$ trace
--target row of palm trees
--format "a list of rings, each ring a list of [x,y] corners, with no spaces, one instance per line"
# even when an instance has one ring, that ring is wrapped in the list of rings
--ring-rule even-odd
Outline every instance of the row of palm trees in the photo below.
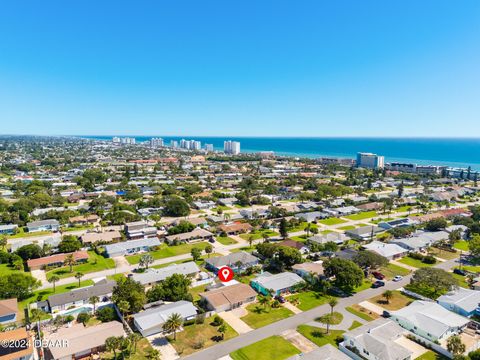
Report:
[[[113,336],[106,339],[105,343],[105,347],[107,351],[112,351],[114,354],[114,358],[117,359],[117,351],[120,351],[123,360],[126,352],[128,355],[137,353],[137,347],[138,343],[142,338],[140,334],[136,333],[132,333],[125,337],[115,337]],[[159,351],[155,349],[151,349],[146,355],[150,360],[156,360],[160,358]]]

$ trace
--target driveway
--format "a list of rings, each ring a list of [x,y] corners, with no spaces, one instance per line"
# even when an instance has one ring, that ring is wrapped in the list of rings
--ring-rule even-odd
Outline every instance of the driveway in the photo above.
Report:
[[[232,311],[222,312],[218,313],[218,315],[228,323],[237,333],[242,334],[252,331],[253,329],[243,321],[239,317],[243,315],[236,310],[245,310],[240,308]]]
[[[32,270],[31,273],[32,276],[42,282],[42,286],[51,286],[48,282],[46,276],[46,274],[44,270]]]
[[[298,314],[302,312],[302,310],[301,310],[289,302],[288,301],[284,303],[283,306],[284,307],[288,309],[294,313],[294,314]]]
[[[296,347],[303,353],[307,353],[312,351],[316,349],[318,346],[308,339],[306,338],[295,330],[293,329],[289,329],[280,334],[283,338],[290,342]]]
[[[408,349],[413,352],[412,357],[410,358],[415,359],[419,357],[429,350],[428,349],[409,339],[403,336],[394,341],[398,344]]]
[[[147,337],[147,339],[155,350],[156,348],[160,353],[160,358],[163,360],[174,360],[180,358],[176,351],[174,347],[170,344],[164,335],[157,334]]]
[[[377,305],[372,303],[369,301],[364,301],[360,303],[359,304],[359,305],[366,309],[379,315],[382,315],[385,309]]]

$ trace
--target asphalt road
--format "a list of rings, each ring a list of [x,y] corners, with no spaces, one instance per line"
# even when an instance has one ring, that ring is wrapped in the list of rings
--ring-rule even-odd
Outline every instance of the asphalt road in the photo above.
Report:
[[[182,359],[195,360],[210,360],[219,358],[229,354],[234,351],[271,336],[278,335],[284,331],[290,329],[294,329],[300,325],[313,321],[316,318],[330,311],[329,304],[320,306],[266,326],[252,331],[198,352],[185,357]],[[340,298],[336,308],[338,310],[359,303],[382,293],[386,290],[395,290],[408,284],[412,275],[410,274],[398,282],[388,281],[385,286],[377,289],[370,288],[347,298]],[[436,264],[435,267],[448,270],[456,265],[458,259],[455,259]]]

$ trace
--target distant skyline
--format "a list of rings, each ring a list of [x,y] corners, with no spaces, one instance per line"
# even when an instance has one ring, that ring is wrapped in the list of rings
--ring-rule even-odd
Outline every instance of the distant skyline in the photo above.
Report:
[[[88,0],[67,5],[59,0],[8,2],[0,4],[0,134],[64,135],[183,136],[211,136],[229,138],[256,137],[401,137],[480,138],[480,1],[468,0],[459,3],[443,0],[388,2],[347,0],[331,2],[308,0],[298,2],[279,0],[228,2],[218,0],[165,2],[141,0],[134,2]]]

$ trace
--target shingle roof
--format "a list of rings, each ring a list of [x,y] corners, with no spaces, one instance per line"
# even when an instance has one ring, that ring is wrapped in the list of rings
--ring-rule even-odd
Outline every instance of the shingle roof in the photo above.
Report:
[[[197,315],[197,308],[190,302],[182,300],[172,303],[149,309],[145,311],[138,313],[133,316],[136,323],[143,330],[151,328],[162,324],[166,322],[170,315],[176,313],[180,314],[184,319]]]
[[[199,294],[202,298],[206,298],[214,307],[222,306],[227,304],[231,304],[243,302],[247,299],[252,297],[256,297],[256,293],[251,287],[247,285],[242,283],[237,284],[228,286],[224,286],[220,288]]]
[[[279,274],[271,275],[272,274],[266,275],[261,275],[256,278],[251,280],[259,284],[264,288],[268,290],[272,290],[276,291],[285,289],[293,286],[304,281],[296,274],[289,272],[284,272]]]
[[[17,298],[16,300],[15,298],[13,299],[0,300],[0,317],[18,312]]]
[[[116,284],[116,282],[112,280],[106,280],[94,285],[78,289],[72,290],[66,293],[52,295],[47,299],[51,307],[58,306],[81,300],[86,300],[93,296],[99,296],[106,295],[112,293],[113,289]]]
[[[252,263],[257,261],[259,259],[249,253],[242,251],[234,253],[225,256],[221,256],[210,258],[205,260],[206,263],[218,269],[223,266],[230,266],[234,265],[238,262],[245,264]]]
[[[480,303],[480,291],[472,290],[459,287],[459,288],[451,292],[441,296],[437,300],[439,303],[442,302],[454,305],[468,312],[471,312],[478,308]]]
[[[158,246],[162,243],[156,238],[148,238],[144,239],[134,240],[123,242],[107,245],[105,247],[106,252],[109,254],[127,251],[128,249],[132,249],[140,247],[149,247]]]
[[[149,269],[143,273],[133,274],[132,278],[136,281],[141,283],[142,285],[154,283],[161,281],[174,274],[178,274],[189,275],[198,273],[200,270],[195,262],[191,261],[186,263],[176,264],[171,265],[167,267],[158,269]]]

